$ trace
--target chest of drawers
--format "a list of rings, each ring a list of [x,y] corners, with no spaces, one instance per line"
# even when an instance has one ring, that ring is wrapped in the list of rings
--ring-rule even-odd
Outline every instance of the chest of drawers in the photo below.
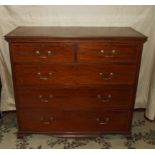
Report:
[[[25,134],[38,133],[43,133],[64,136],[93,136],[106,133],[115,133],[129,135],[131,134],[131,129],[132,115],[134,104],[143,44],[147,38],[139,32],[127,27],[19,27],[4,37],[9,43],[13,80],[16,105],[18,122],[18,133],[19,137]]]

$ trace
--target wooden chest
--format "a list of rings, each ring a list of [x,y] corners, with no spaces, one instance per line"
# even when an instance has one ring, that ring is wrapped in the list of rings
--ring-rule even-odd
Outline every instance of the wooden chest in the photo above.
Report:
[[[125,27],[19,27],[4,37],[9,43],[11,61],[15,96],[19,130],[17,135],[22,136],[25,134],[38,133],[44,133],[70,137],[71,136],[77,137],[82,136],[93,136],[106,133],[113,133],[131,135],[131,128],[132,116],[135,98],[139,71],[143,44],[148,38],[131,28]]]

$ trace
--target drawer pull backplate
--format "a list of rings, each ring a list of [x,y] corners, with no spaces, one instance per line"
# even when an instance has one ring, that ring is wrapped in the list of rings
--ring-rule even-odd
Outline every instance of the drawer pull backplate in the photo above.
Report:
[[[52,76],[52,72],[49,72],[47,76],[44,76],[40,73],[42,72],[38,72],[37,74],[39,79],[42,80],[47,80],[51,78]]]
[[[106,51],[102,49],[103,50],[100,50],[101,55],[105,57],[113,57],[116,52],[116,50]]]
[[[101,95],[102,94],[97,94],[97,99],[101,100],[103,102],[109,102],[112,97],[111,94],[109,94],[105,96]]]
[[[38,49],[35,53],[37,53],[35,54],[39,56],[39,57],[44,59],[45,58],[46,58],[52,54],[52,51],[49,50],[49,52],[48,50],[46,55],[41,55],[41,53]]]
[[[47,119],[46,119],[43,117],[41,117],[40,120],[42,123],[47,125],[52,123],[54,119],[55,118],[51,117]]]
[[[101,125],[106,125],[109,121],[110,120],[109,117],[107,117],[103,119],[102,119],[98,117],[99,118],[96,118],[97,123]]]
[[[107,73],[109,74],[101,72],[100,71],[99,75],[102,80],[109,80],[113,78],[114,74],[113,72]]]
[[[49,102],[49,100],[53,98],[53,95],[49,95],[48,97],[44,97],[43,95],[39,95],[39,98],[41,102]]]

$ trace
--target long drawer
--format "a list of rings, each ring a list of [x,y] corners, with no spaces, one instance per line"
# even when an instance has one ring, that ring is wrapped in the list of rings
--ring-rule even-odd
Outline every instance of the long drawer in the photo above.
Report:
[[[44,63],[55,63],[74,62],[74,51],[75,49],[74,44],[70,43],[15,43],[11,45],[12,55],[13,62],[28,63],[37,63],[35,62]]]
[[[47,109],[23,109],[19,111],[18,115],[20,119],[19,128],[20,126],[20,131],[39,132],[57,133],[61,132],[68,132],[66,133],[73,132],[79,132],[77,133],[84,132],[88,133],[95,132],[106,132],[111,133],[109,132],[127,131],[129,130],[131,113],[128,111],[61,111],[57,110],[55,111]]]
[[[111,87],[107,86],[109,87],[87,88],[45,88],[47,87],[41,88],[34,88],[36,87],[30,88],[19,88],[17,92],[17,97],[18,99],[17,106],[21,108],[59,108],[67,110],[79,110],[98,109],[96,110],[103,109],[130,109],[132,106],[133,93],[132,88],[115,88]]]
[[[136,68],[134,65],[106,64],[92,64],[94,65],[86,64],[74,64],[70,65],[64,64],[62,65],[59,64],[55,65],[15,65],[15,76],[16,84],[19,85],[32,85],[36,84],[45,85],[56,84],[67,85],[72,84],[70,85],[87,84],[91,84],[89,85],[98,84],[128,84],[134,84],[135,80],[135,76]]]
[[[138,54],[138,51],[135,45],[125,45],[121,44],[121,45],[116,43],[102,42],[97,42],[93,41],[95,42],[88,42],[80,43],[78,49],[77,57],[79,62],[136,62]]]

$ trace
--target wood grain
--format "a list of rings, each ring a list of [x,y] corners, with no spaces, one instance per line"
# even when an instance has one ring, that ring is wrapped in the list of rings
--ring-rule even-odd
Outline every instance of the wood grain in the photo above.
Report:
[[[17,93],[18,95],[18,100],[17,104],[18,104],[20,108],[52,108],[52,109],[56,108],[60,108],[64,110],[86,110],[99,109],[97,110],[106,109],[110,110],[113,109],[127,109],[131,108],[131,104],[133,96],[132,91],[134,91],[130,88],[125,87],[123,88],[106,87],[100,88],[102,87],[86,88],[69,88],[46,88],[44,85],[44,88],[38,88],[36,89],[35,87],[31,88],[19,88]]]
[[[28,131],[45,132],[49,132],[47,131],[54,132],[86,132],[84,133],[91,132],[99,132],[110,131],[108,132],[115,131],[127,131],[129,128],[128,118],[130,117],[130,112],[126,111],[62,111],[58,109],[54,111],[53,110],[45,109],[24,109],[19,111],[20,121],[20,127],[21,131]]]
[[[133,65],[127,65],[107,64],[95,64],[91,65],[85,64],[79,65],[81,64],[75,65],[76,64],[71,65],[67,65],[63,64],[64,65],[17,65],[15,66],[15,70],[16,84],[19,85],[35,85],[33,84],[42,85],[56,84],[67,85],[71,85],[86,84],[90,85],[97,84],[134,84],[135,74],[135,66]],[[46,80],[39,78],[47,78]],[[53,74],[50,77],[49,73]],[[101,76],[100,73],[104,73]],[[111,76],[110,73],[114,73]],[[40,73],[40,75],[37,74]]]
[[[74,44],[70,43],[46,43],[42,44],[38,43],[24,43],[20,44],[18,43],[14,43],[16,44],[12,44],[13,58],[13,60],[16,64],[17,62],[20,63],[61,63],[70,62],[74,62],[74,51],[75,49]]]
[[[67,27],[60,26],[62,27],[38,27],[40,26],[32,27],[28,26],[26,27],[18,27],[14,30],[5,36],[5,39],[9,41],[17,39],[23,39],[27,40],[34,39],[40,39],[38,38],[45,39],[49,39],[47,38],[54,39],[70,39],[68,38],[72,39],[76,38],[80,39],[84,39],[88,38],[93,39],[93,38],[98,39],[108,39],[108,38],[112,40],[116,38],[116,39],[129,40],[137,40],[146,41],[147,37],[139,32],[138,32],[133,29],[129,27],[74,27],[69,26]]]
[[[77,55],[79,63],[80,62],[130,62],[135,63],[137,59],[138,53],[137,49],[135,45],[124,45],[111,43],[107,42],[95,41],[91,42],[91,41],[87,43],[81,43],[78,48],[78,55]]]

